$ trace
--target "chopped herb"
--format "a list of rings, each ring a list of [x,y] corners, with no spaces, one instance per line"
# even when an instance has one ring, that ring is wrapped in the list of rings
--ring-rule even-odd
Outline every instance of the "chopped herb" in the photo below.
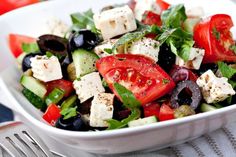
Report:
[[[214,36],[215,36],[217,40],[220,40],[220,33],[221,32],[217,31],[216,27],[213,27],[213,28],[212,32]]]
[[[47,51],[46,54],[47,57],[49,58],[53,56],[54,56],[51,52]]]
[[[34,53],[39,51],[39,48],[37,43],[22,43],[22,50],[27,53]]]
[[[112,54],[112,49],[106,48],[105,47],[104,51],[109,54]]]
[[[71,108],[67,108],[63,109],[60,113],[61,113],[62,116],[63,114],[63,119],[65,120],[76,116],[77,114],[77,109],[76,111],[77,107],[78,106]]]
[[[109,87],[107,82],[106,82],[104,78],[102,79],[102,83],[103,87],[106,87],[104,88]]]
[[[167,84],[171,81],[169,80],[164,78],[162,81],[163,84]]]
[[[229,79],[231,79],[236,73],[236,69],[232,68],[225,63],[223,62],[218,62],[218,67],[223,76]]]

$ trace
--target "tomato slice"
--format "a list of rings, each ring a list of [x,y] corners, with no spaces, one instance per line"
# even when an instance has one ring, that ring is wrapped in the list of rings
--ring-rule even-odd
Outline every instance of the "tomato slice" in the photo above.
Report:
[[[236,61],[236,57],[235,53],[231,50],[230,49],[231,46],[235,45],[235,43],[232,37],[230,30],[233,25],[233,24],[232,20],[230,16],[225,14],[216,14],[201,21],[195,26],[194,31],[194,39],[197,46],[205,49],[205,53],[203,61],[203,63],[215,63],[219,61],[235,62]]]
[[[170,107],[171,106],[166,103],[163,103],[160,109],[159,118],[160,121],[164,121],[174,119],[174,110]]]
[[[50,104],[47,109],[45,113],[43,115],[43,119],[49,123],[53,126],[55,125],[55,122],[58,121],[56,120],[60,118],[61,114],[60,115],[60,110],[56,104]]]
[[[157,116],[155,117],[159,119],[160,105],[160,104],[156,102],[151,102],[153,103],[150,103],[143,105],[144,117]]]
[[[108,56],[100,59],[96,62],[96,66],[101,75],[102,75],[108,84],[110,88],[116,95],[119,99],[119,96],[115,90],[113,84],[116,82],[122,85],[132,92],[135,96],[142,104],[146,104],[153,101],[170,92],[175,86],[175,84],[171,77],[163,70],[151,59],[147,57],[141,55],[123,54],[116,54],[118,55]]]
[[[9,46],[13,54],[16,58],[21,54],[23,53],[22,48],[22,44],[25,43],[32,43],[36,42],[36,39],[28,36],[16,34],[9,34]]]
[[[161,12],[168,9],[170,5],[170,4],[162,0],[156,0],[156,2],[161,9]]]
[[[160,15],[157,14],[151,11],[145,11],[144,16],[143,14],[143,18],[141,22],[144,24],[149,25],[156,25],[161,26],[162,24]]]
[[[0,15],[12,10],[17,8],[32,4],[39,2],[41,0],[1,0],[0,3]]]
[[[65,97],[71,96],[70,95],[74,89],[73,87],[73,83],[70,81],[65,80],[61,79],[60,80],[56,80],[52,81],[46,83],[47,92],[46,96],[47,95],[55,88],[58,88],[64,90],[65,93],[64,96]]]

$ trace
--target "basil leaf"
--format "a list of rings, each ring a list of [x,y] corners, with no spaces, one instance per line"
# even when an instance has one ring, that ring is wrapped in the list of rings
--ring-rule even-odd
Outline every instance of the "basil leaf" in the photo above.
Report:
[[[27,53],[34,53],[39,51],[39,48],[37,43],[22,43],[22,50]]]
[[[141,114],[141,111],[137,108],[133,108],[135,109],[131,109],[131,115],[130,113],[129,117],[126,118],[121,121],[115,120],[116,119],[111,119],[107,120],[108,126],[107,130],[110,130],[122,128],[126,126],[127,126],[128,122],[135,120],[139,118],[140,118]]]
[[[232,68],[225,63],[223,62],[218,62],[218,67],[223,76],[229,79],[231,79],[236,73],[236,69]]]
[[[141,103],[136,99],[132,92],[127,89],[123,86],[117,83],[114,83],[114,87],[117,92],[121,98],[124,106],[127,108],[131,109],[133,108],[140,107]]]
[[[77,13],[71,14],[71,19],[74,25],[72,26],[76,28],[77,28],[77,27],[81,29],[91,29],[91,31],[98,34],[99,32],[99,31],[95,26],[93,18],[93,14],[94,15],[91,9],[90,9],[86,11],[81,13]]]
[[[163,24],[164,27],[169,28],[177,28],[182,26],[182,24],[187,18],[185,11],[185,8],[183,4],[178,4],[180,5],[174,5],[172,6],[168,9],[164,11],[163,12],[161,15],[161,20]]]
[[[77,107],[77,106],[73,108],[67,108],[63,109],[60,113],[61,113],[62,116],[63,114],[63,119],[65,120],[76,116],[77,114],[77,109],[76,111]]]

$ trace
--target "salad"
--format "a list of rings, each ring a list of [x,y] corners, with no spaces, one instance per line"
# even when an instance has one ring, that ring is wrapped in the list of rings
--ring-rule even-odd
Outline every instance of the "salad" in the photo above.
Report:
[[[85,12],[71,14],[72,26],[68,28],[62,23],[57,21],[55,30],[51,33],[45,34],[37,38],[16,34],[9,34],[9,46],[20,64],[23,72],[20,82],[23,88],[22,93],[31,104],[42,111],[42,120],[55,127],[67,130],[80,131],[110,130],[145,125],[189,116],[218,109],[236,103],[235,95],[236,79],[236,44],[230,31],[233,24],[231,17],[225,14],[217,14],[204,18],[204,11],[198,7],[187,12],[183,4],[171,5],[161,0],[132,0],[127,4],[106,6],[98,13],[94,14],[91,9]]]

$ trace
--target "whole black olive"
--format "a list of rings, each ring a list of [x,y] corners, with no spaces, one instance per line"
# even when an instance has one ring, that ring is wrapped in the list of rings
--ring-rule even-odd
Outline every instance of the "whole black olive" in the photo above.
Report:
[[[167,72],[169,72],[172,68],[172,67],[175,63],[175,61],[176,57],[174,53],[173,54],[170,48],[167,44],[164,43],[164,44],[160,46],[160,49],[158,58],[158,62],[157,62],[160,67],[161,65],[161,69],[162,68]]]
[[[191,96],[192,101],[190,105],[193,109],[196,109],[198,106],[202,98],[201,92],[200,89],[196,83],[190,80],[184,80],[186,81],[179,82],[176,87],[172,93],[171,100],[170,99],[171,105],[174,108],[178,108],[180,106],[178,101],[179,99],[179,95],[185,88],[189,89],[189,90],[191,93],[192,94],[188,96]]]
[[[65,120],[64,120],[62,115],[56,122],[55,127],[66,130],[77,131],[86,131],[87,129],[87,127],[82,119],[80,114],[76,116]]]
[[[36,56],[37,55],[44,55],[41,53],[30,53],[26,55],[23,59],[22,64],[22,68],[23,72],[28,71],[26,70],[31,69],[31,61],[30,60],[31,58]]]
[[[58,36],[52,35],[44,35],[40,36],[38,41],[37,42],[41,51],[42,52],[47,53],[45,52],[50,52],[54,54],[56,56],[64,57],[67,56],[67,45],[68,41],[65,39]]]
[[[89,30],[85,30],[86,29],[82,30],[78,31],[80,32],[75,32],[71,35],[69,39],[69,43],[70,51],[72,52],[77,49],[79,48],[83,48],[87,50],[91,50],[98,44],[100,40],[98,36],[94,33]]]

